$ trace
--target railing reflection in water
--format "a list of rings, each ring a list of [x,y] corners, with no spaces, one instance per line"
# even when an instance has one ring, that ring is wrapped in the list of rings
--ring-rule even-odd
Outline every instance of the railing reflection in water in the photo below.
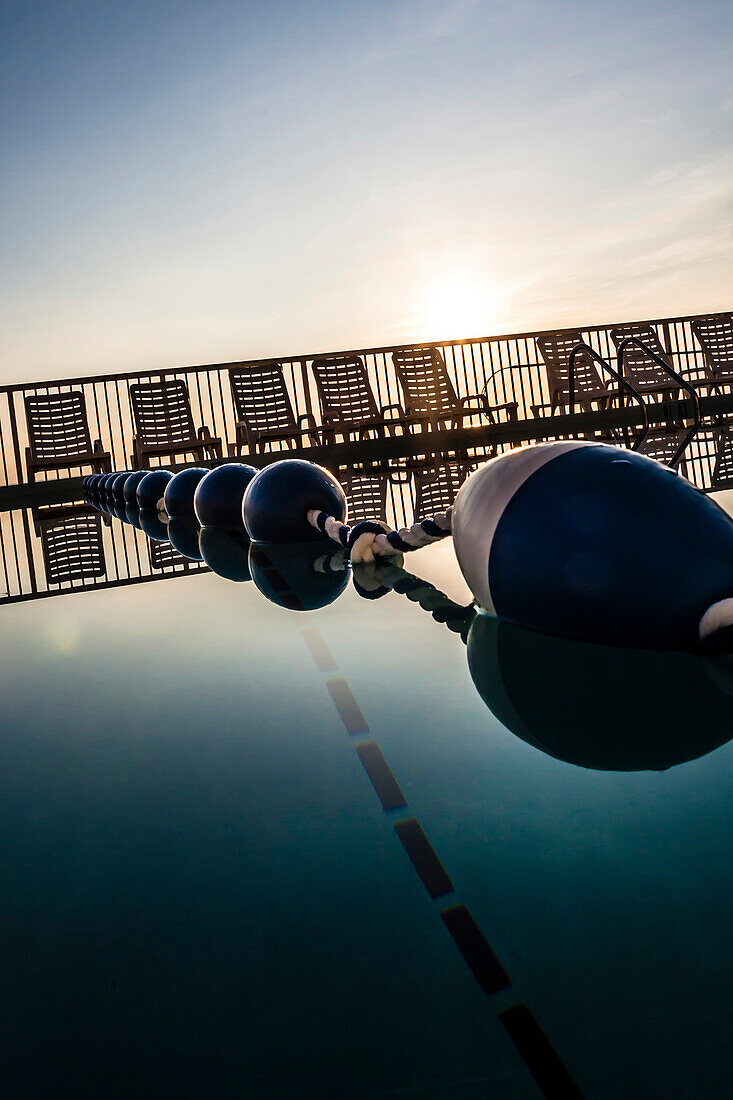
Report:
[[[185,556],[167,540],[152,538],[132,523],[98,511],[82,500],[67,505],[17,509],[0,514],[0,603],[117,586],[208,571],[205,562]],[[450,506],[470,469],[466,463],[453,462],[437,467],[431,464],[411,472],[400,466],[386,471],[352,471],[339,473],[349,500],[349,519],[381,518],[397,529]],[[159,534],[164,537],[166,527],[159,525]]]

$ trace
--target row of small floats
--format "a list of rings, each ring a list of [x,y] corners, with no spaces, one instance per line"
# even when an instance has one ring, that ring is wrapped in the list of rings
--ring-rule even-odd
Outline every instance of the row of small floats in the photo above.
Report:
[[[733,737],[733,659],[727,654],[733,571],[733,524],[724,513],[675,474],[641,456],[593,443],[594,454],[582,455],[583,445],[547,445],[560,451],[521,448],[489,462],[468,479],[454,506],[454,538],[458,560],[477,602],[462,608],[410,573],[395,559],[351,566],[344,550],[305,523],[302,500],[297,501],[290,538],[251,541],[243,520],[243,502],[259,471],[238,462],[211,469],[190,468],[175,474],[163,469],[95,475],[84,479],[88,504],[140,529],[151,539],[170,542],[184,557],[202,561],[226,580],[253,583],[268,600],[290,610],[311,611],[334,602],[352,582],[359,595],[373,600],[392,592],[401,593],[447,626],[466,643],[469,671],[480,697],[501,723],[526,743],[558,759],[584,767],[614,771],[659,770],[701,757]],[[717,646],[677,645],[686,619],[702,622],[712,605],[718,618]],[[612,629],[628,631],[627,644],[621,644],[617,633],[607,645],[596,625],[582,623],[610,600],[617,605]],[[654,633],[642,619],[655,614],[671,636],[672,645],[648,645]],[[538,625],[510,612],[517,606],[541,617]],[[288,510],[288,501],[272,498],[272,516]],[[638,618],[643,623],[637,634],[627,626]],[[405,641],[414,647],[418,632]]]

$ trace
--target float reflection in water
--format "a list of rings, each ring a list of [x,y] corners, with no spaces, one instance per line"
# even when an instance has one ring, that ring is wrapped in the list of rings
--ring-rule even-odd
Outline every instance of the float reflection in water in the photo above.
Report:
[[[729,657],[701,657],[688,652],[635,649],[575,641],[525,630],[480,612],[474,616],[468,634],[468,662],[473,683],[485,704],[505,727],[525,742],[558,759],[587,768],[617,771],[662,770],[705,755],[733,738],[733,660]]]
[[[590,769],[618,771],[662,770],[705,755],[733,738],[733,659],[729,657],[703,657],[684,651],[636,649],[576,641],[540,633],[510,624],[475,608],[459,606],[428,583],[392,563],[353,567],[355,588],[370,597],[391,590],[400,592],[466,641],[470,675],[481,699],[502,725],[526,743],[557,759]]]
[[[291,610],[304,611],[316,610],[332,603],[340,596],[348,584],[351,572],[345,566],[342,550],[334,549],[334,543],[328,539],[321,538],[300,543],[267,543],[253,542],[250,547],[249,562],[251,575],[258,590],[271,602]]]
[[[356,590],[372,600],[394,589],[416,602],[466,640],[471,679],[484,703],[505,727],[525,742],[558,759],[587,768],[618,771],[661,770],[703,756],[733,737],[733,657],[702,657],[686,651],[640,649],[578,641],[526,629],[451,601],[432,585],[406,572],[393,560],[352,567]],[[326,538],[300,543],[249,543],[247,536],[173,519],[166,525],[157,514],[144,509],[138,514],[141,527],[154,538],[172,541],[185,556],[204,560],[222,576],[232,580],[253,579],[258,590],[270,601],[289,610],[310,611],[329,605],[343,593],[353,573],[343,551]]]

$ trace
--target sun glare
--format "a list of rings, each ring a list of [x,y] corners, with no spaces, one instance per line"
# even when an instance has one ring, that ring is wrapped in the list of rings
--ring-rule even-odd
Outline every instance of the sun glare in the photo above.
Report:
[[[427,339],[458,339],[487,335],[496,324],[496,293],[484,283],[464,277],[456,277],[440,281],[431,288],[421,312],[423,317],[422,329]]]

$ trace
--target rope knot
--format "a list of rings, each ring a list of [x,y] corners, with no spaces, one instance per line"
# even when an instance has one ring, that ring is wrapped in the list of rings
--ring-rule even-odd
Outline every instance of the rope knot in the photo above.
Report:
[[[372,562],[375,558],[375,542],[378,536],[384,536],[385,532],[390,530],[387,525],[377,521],[364,520],[355,524],[351,529],[348,536],[347,547],[352,563]]]

